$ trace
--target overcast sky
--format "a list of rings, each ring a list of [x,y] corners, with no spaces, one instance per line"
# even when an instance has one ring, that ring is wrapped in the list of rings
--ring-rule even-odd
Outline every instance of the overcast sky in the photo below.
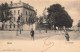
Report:
[[[48,7],[53,4],[59,3],[60,4],[64,7],[65,7],[65,9],[74,21],[73,25],[75,25],[79,22],[77,21],[80,20],[80,0],[21,0],[21,1],[29,4],[35,8],[33,9],[37,9],[37,16],[43,15],[42,14],[42,13],[45,7],[47,8]],[[11,3],[10,2],[11,0],[0,0],[0,3],[5,2]],[[12,0],[14,2],[19,2],[19,0]]]

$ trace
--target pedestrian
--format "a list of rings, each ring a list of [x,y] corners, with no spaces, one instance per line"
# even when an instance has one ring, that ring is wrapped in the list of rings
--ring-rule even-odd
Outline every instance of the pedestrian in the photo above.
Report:
[[[32,39],[34,40],[34,31],[35,30],[31,29],[30,34]]]
[[[65,34],[66,39],[68,42],[70,37],[67,31],[66,30]]]

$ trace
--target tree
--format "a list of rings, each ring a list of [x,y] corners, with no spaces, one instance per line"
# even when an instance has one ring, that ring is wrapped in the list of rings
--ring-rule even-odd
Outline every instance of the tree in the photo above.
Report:
[[[73,20],[71,18],[65,10],[64,7],[63,7],[59,4],[54,4],[50,6],[47,10],[48,10],[48,14],[47,21],[49,23],[50,27],[54,25],[54,29],[56,29],[56,26],[61,29],[63,26],[68,27],[66,28],[72,27]]]
[[[27,23],[27,24],[31,25],[29,24],[32,24],[36,22],[36,16],[35,18],[34,14],[33,14],[29,15],[29,17]]]
[[[4,3],[2,3],[0,6],[0,22],[4,23],[2,25],[2,29],[4,29],[4,26],[5,22],[11,19],[12,18],[8,16],[11,16],[11,13],[9,11],[9,7],[7,3],[2,4]]]
[[[8,16],[10,16],[9,13],[10,15],[9,8],[9,7],[7,3],[3,4],[3,2],[0,7],[0,20],[1,22],[5,21],[5,22],[11,19],[12,18]]]
[[[1,20],[1,4],[0,6],[0,22]]]

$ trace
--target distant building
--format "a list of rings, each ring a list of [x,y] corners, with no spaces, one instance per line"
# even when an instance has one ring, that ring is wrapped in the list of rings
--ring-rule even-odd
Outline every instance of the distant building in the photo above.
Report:
[[[17,23],[18,17],[20,17],[20,22],[25,22],[23,23],[27,24],[27,20],[28,21],[30,17],[34,17],[32,18],[36,17],[36,13],[33,7],[28,4],[25,3],[20,1],[17,3],[13,3],[11,0],[11,3],[9,5],[10,9],[9,7],[10,13],[13,15],[9,17],[13,18],[9,21],[5,23],[4,29],[7,30],[16,30],[17,29],[17,25],[19,28],[20,24],[19,27]],[[21,27],[20,26],[20,28],[21,28]]]
[[[78,25],[78,29],[80,32],[80,21],[79,19]]]
[[[79,20],[77,25],[73,26],[70,28],[71,30],[80,31],[80,20]]]
[[[80,21],[79,19],[78,26],[79,28],[80,26]]]

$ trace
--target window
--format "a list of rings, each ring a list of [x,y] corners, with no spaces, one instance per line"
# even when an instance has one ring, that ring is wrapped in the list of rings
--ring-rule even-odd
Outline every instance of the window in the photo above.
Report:
[[[32,16],[33,16],[32,12],[31,15]]]
[[[18,10],[18,15],[20,12],[20,10]]]
[[[27,12],[26,10],[26,14],[27,16]]]
[[[14,23],[15,21],[15,16],[14,18]]]
[[[21,16],[22,18],[22,14],[21,12]]]
[[[14,23],[14,27],[15,29],[15,25]]]
[[[7,28],[7,23],[6,26],[5,28]]]
[[[32,13],[31,14],[32,16]]]
[[[10,29],[12,25],[10,23]]]
[[[29,14],[30,16],[30,11]]]
[[[27,21],[27,16],[26,18],[26,23]]]
[[[12,13],[12,11],[9,12]]]
[[[16,12],[14,9],[14,14],[15,16]]]
[[[13,14],[12,13],[12,11],[10,11],[9,15]]]

